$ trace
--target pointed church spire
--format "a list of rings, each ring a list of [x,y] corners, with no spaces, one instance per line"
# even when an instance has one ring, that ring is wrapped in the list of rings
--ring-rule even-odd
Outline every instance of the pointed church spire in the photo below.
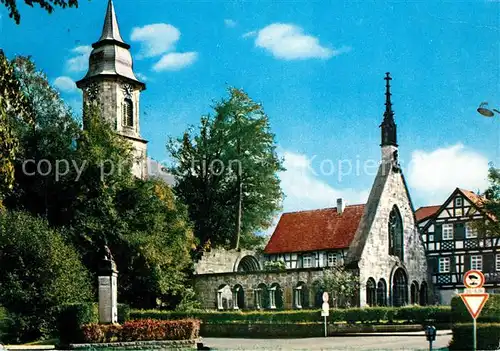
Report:
[[[119,45],[128,47],[129,49],[129,45],[124,42],[122,38],[120,33],[113,2],[112,0],[109,0],[106,13],[103,27],[101,36],[96,44],[98,47],[101,42],[107,42],[112,41]]]
[[[385,104],[386,108],[384,114],[384,118],[382,124],[380,125],[381,129],[381,146],[386,146],[391,145],[397,147],[397,130],[396,125],[394,119],[394,113],[392,109],[391,95],[390,88],[390,82],[392,79],[388,71],[384,80],[386,80],[386,100]]]

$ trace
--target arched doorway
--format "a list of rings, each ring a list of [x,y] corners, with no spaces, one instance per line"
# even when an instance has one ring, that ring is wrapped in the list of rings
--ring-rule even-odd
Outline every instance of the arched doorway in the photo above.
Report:
[[[259,263],[255,257],[250,255],[247,255],[242,258],[238,263],[237,270],[239,272],[250,272],[259,271],[260,267]]]
[[[221,310],[225,310],[231,308],[233,304],[233,294],[229,285],[225,284],[222,284],[218,287],[217,292],[217,309]]]
[[[296,285],[295,289],[294,300],[294,305],[296,309],[308,308],[308,292],[306,284],[304,282],[300,282]]]
[[[403,268],[398,268],[395,272],[393,277],[392,294],[392,305],[396,307],[404,306],[408,304],[408,281],[407,276]]]
[[[269,306],[269,294],[268,289],[266,284],[262,283],[260,283],[254,290],[254,295],[255,303],[254,301],[255,308],[259,309],[268,308]]]
[[[426,282],[424,280],[421,284],[420,288],[419,297],[419,304],[423,306],[427,305],[428,303],[428,287]]]
[[[274,283],[270,286],[269,291],[269,308],[274,309],[281,309],[284,307],[283,298],[283,292],[279,284],[278,283]]]
[[[314,281],[312,285],[314,301],[313,302],[314,307],[319,308],[323,307],[322,306],[323,300],[322,296],[324,291],[324,289],[320,281]]]
[[[382,278],[378,281],[377,286],[377,305],[380,306],[387,306],[387,286],[386,281]]]
[[[242,286],[240,284],[236,284],[233,288],[233,309],[241,309],[245,308],[245,301],[244,290]]]
[[[419,285],[417,281],[413,281],[410,288],[410,304],[418,304],[419,302]]]
[[[366,303],[370,306],[375,306],[376,304],[376,284],[374,279],[370,277],[367,282],[366,285]]]

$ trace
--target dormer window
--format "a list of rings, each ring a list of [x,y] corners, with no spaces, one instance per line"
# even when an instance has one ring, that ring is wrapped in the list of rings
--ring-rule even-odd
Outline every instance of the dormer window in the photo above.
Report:
[[[122,108],[122,125],[128,127],[133,127],[133,104],[131,99],[127,98],[123,101]]]

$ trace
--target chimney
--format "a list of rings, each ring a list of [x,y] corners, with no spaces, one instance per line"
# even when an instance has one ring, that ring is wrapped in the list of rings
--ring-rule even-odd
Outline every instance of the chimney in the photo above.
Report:
[[[345,203],[342,198],[338,198],[337,201],[337,212],[338,214],[342,214],[344,211],[345,207]]]

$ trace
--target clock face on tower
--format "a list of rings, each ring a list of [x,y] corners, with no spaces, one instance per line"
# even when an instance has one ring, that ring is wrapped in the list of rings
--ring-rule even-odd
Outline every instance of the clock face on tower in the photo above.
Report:
[[[122,89],[126,98],[132,98],[132,94],[134,90],[132,86],[129,84],[124,84],[122,87]]]
[[[87,85],[86,92],[88,101],[91,102],[97,101],[99,94],[99,86],[95,83],[93,83],[88,86]]]

